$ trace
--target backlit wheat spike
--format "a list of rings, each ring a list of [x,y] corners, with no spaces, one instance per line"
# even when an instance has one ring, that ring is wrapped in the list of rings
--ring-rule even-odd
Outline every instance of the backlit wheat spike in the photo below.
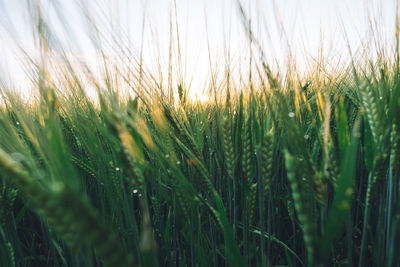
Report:
[[[339,169],[339,165],[333,147],[330,142],[329,148],[328,146],[329,152],[329,160],[328,173],[330,181],[335,189],[337,188],[337,182],[340,170]]]
[[[268,195],[270,190],[273,173],[273,164],[274,160],[273,156],[274,150],[274,131],[272,128],[264,137],[262,141],[261,153],[262,163],[261,167],[262,177],[264,195],[265,199]]]
[[[97,179],[97,177],[95,171],[89,166],[84,162],[78,158],[74,156],[71,155],[71,159],[72,163],[78,167],[78,168],[82,170],[93,178],[96,179]]]
[[[307,250],[309,262],[308,265],[312,266],[314,261],[316,244],[316,228],[315,221],[311,219],[306,204],[302,190],[298,181],[299,178],[296,174],[297,169],[298,165],[294,157],[289,154],[286,150],[284,153],[285,159],[285,164],[287,172],[287,176],[290,183],[294,205],[296,210],[297,216],[301,224],[301,227],[303,231],[304,240]]]
[[[248,186],[250,187],[253,183],[253,179],[254,179],[253,175],[252,160],[252,154],[251,133],[251,123],[250,116],[249,116],[243,126],[242,133],[243,154],[242,157],[242,166],[246,181]]]
[[[380,124],[381,122],[379,116],[375,98],[374,94],[370,85],[369,86],[366,81],[365,83],[361,85],[360,90],[363,105],[367,119],[371,132],[375,146],[381,144],[382,138],[382,133]],[[371,202],[376,188],[376,185],[382,175],[382,170],[385,159],[385,155],[380,152],[375,152],[374,160],[373,164],[374,164],[373,172],[371,178],[368,183],[367,188],[366,202]]]
[[[373,92],[371,86],[366,83],[365,83],[361,85],[360,90],[363,105],[371,131],[373,138],[375,144],[379,144],[381,139],[381,133],[380,120],[376,103],[376,100]]]
[[[231,126],[231,120],[227,117],[229,116],[225,116],[223,120],[223,138],[224,152],[226,160],[227,170],[229,178],[234,179],[234,177],[235,155],[233,147],[232,137]]]
[[[177,157],[175,153],[175,147],[171,137],[172,133],[171,127],[165,115],[164,110],[160,105],[157,105],[151,112],[151,119],[160,135],[160,138],[163,143],[163,145],[165,149],[162,151],[165,151],[171,161],[175,161],[176,163]]]
[[[143,178],[138,168],[137,164],[144,165],[144,160],[143,153],[137,143],[134,139],[124,123],[121,120],[118,114],[114,113],[113,120],[114,126],[117,132],[122,145],[123,151],[126,158],[129,166],[133,175],[132,179],[128,180],[131,186],[138,190],[142,194],[144,194],[144,187],[143,189],[144,183]]]
[[[243,126],[242,131],[242,144],[243,148],[242,163],[242,167],[248,189],[248,196],[246,196],[247,202],[248,204],[247,209],[248,218],[250,224],[252,219],[255,207],[256,184],[253,184],[253,179],[254,179],[253,175],[252,156],[251,130],[251,120],[249,115]]]

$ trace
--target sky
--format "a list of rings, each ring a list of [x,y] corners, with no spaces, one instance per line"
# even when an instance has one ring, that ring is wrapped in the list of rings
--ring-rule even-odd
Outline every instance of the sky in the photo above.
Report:
[[[172,70],[176,73],[181,71],[187,87],[191,81],[192,95],[204,95],[204,82],[210,75],[210,70],[222,72],[226,62],[230,62],[233,69],[241,69],[249,59],[249,43],[242,16],[238,7],[240,1],[247,16],[251,18],[252,32],[264,51],[267,62],[274,67],[278,64],[284,65],[289,55],[295,56],[300,69],[305,70],[315,60],[322,46],[324,55],[333,65],[343,58],[349,58],[347,44],[355,51],[360,48],[361,41],[373,52],[373,31],[382,42],[393,46],[395,28],[396,0],[262,0],[137,0],[43,0],[39,1],[25,0],[0,0],[0,48],[3,52],[0,58],[0,78],[8,84],[11,82],[22,91],[28,91],[26,72],[26,58],[17,47],[23,47],[28,54],[35,55],[35,44],[32,34],[28,3],[42,2],[43,12],[54,34],[59,37],[60,45],[53,45],[55,50],[62,48],[92,66],[96,65],[100,55],[89,38],[94,36],[94,32],[85,19],[86,14],[95,21],[99,31],[109,40],[118,36],[124,36],[123,42],[117,39],[116,43],[124,43],[137,58],[142,51],[143,61],[152,73],[157,67],[157,63],[161,61],[163,73],[167,72],[171,35],[173,41],[175,63]],[[103,46],[104,50],[111,55],[121,56],[121,51],[112,47]],[[178,35],[182,69],[176,64],[178,56],[177,45]],[[172,17],[172,36],[170,30]]]

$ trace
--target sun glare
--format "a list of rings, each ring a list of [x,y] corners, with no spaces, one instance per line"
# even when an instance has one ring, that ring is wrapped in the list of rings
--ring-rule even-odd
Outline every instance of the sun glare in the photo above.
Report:
[[[209,102],[209,97],[205,94],[197,94],[196,96],[195,94],[195,99],[200,102],[203,103],[207,102],[208,100]]]

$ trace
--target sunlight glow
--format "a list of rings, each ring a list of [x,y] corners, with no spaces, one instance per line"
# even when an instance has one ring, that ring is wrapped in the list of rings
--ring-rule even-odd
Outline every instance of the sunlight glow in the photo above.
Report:
[[[176,7],[169,2],[156,0],[131,2],[126,0],[110,1],[103,0],[89,3],[85,1],[58,1],[57,5],[49,0],[45,0],[40,2],[43,7],[43,14],[50,21],[49,26],[53,34],[51,46],[56,52],[73,54],[91,67],[103,52],[109,57],[124,58],[142,65],[150,75],[154,75],[155,83],[162,83],[162,88],[168,88],[168,82],[186,84],[191,83],[190,98],[205,102],[209,98],[200,89],[212,72],[218,81],[224,75],[228,64],[232,72],[231,77],[240,77],[242,83],[248,76],[250,51],[248,37],[244,23],[236,1],[196,1],[176,0]],[[289,59],[296,63],[297,71],[304,72],[317,66],[322,58],[333,64],[323,64],[330,68],[335,69],[341,61],[349,59],[347,43],[354,53],[361,50],[366,45],[375,45],[374,38],[393,46],[393,38],[395,30],[395,0],[381,1],[376,0],[366,2],[361,0],[347,1],[288,0],[284,1],[241,1],[244,12],[251,17],[252,28],[255,38],[251,51],[254,63],[261,56],[256,45],[260,45],[265,61],[274,69],[285,70]],[[0,73],[1,79],[9,81],[24,92],[29,92],[30,83],[26,74],[27,60],[18,48],[19,45],[31,56],[37,54],[38,45],[30,33],[33,26],[29,19],[27,8],[23,2],[0,0],[1,27],[9,29],[0,33],[0,47],[7,55],[0,60],[0,65],[3,69]],[[99,41],[92,25],[84,17],[90,17],[102,36]],[[380,27],[379,36],[371,36],[372,28]],[[130,65],[125,67],[137,70],[137,66]],[[99,71],[97,67],[90,70],[95,73]]]

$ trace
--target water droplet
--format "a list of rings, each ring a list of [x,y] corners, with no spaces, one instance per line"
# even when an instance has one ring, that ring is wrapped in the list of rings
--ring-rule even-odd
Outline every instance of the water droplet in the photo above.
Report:
[[[17,121],[16,124],[17,125],[21,124]]]
[[[135,194],[139,191],[136,189],[134,189],[133,192]]]
[[[288,115],[289,117],[293,118],[295,115],[295,113],[293,112],[289,112]]]
[[[117,171],[121,170],[117,167],[114,169]]]

